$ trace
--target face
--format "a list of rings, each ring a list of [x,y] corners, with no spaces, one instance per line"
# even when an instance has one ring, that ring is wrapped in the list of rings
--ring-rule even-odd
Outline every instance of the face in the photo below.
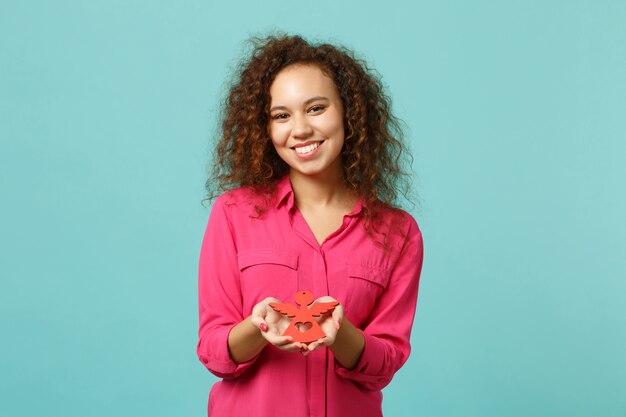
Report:
[[[270,88],[270,137],[279,156],[289,165],[291,175],[326,176],[341,178],[342,170],[340,153],[344,143],[343,107],[338,90],[332,79],[327,76],[315,65],[301,65],[295,64],[280,70]]]

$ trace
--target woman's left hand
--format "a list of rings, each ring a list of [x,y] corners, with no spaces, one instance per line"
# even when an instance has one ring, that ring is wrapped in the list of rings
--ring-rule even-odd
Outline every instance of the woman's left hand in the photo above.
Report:
[[[317,349],[330,346],[335,342],[344,313],[343,306],[339,304],[330,312],[325,313],[316,319],[326,337],[317,340],[310,343],[301,351],[304,356]],[[337,300],[329,296],[323,296],[314,301],[313,305],[320,302],[337,302]]]

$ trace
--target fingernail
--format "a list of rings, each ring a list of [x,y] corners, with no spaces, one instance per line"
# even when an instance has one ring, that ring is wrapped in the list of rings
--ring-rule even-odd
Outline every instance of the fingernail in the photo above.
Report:
[[[265,323],[261,323],[259,327],[260,327],[260,329],[264,332],[266,332],[268,329],[267,325]]]

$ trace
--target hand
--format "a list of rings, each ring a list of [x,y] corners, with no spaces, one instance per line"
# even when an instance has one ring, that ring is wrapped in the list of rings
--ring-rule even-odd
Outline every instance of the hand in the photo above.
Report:
[[[325,337],[312,342],[304,347],[307,349],[303,353],[305,356],[309,353],[317,349],[333,345],[336,339],[344,313],[343,306],[339,304],[330,312],[325,313],[316,319],[322,330],[325,334]],[[332,302],[337,300],[329,296],[326,296],[316,299],[313,304],[320,302]]]
[[[306,348],[306,345],[300,342],[293,342],[292,336],[281,336],[289,325],[291,321],[288,317],[276,311],[270,307],[269,303],[281,303],[281,301],[273,297],[269,297],[255,305],[250,316],[252,324],[256,326],[260,331],[262,336],[271,344],[285,351],[301,351]]]

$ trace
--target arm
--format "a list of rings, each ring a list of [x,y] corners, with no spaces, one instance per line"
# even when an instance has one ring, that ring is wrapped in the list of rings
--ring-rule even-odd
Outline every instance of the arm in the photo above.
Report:
[[[245,371],[252,363],[262,348],[253,329],[247,326],[248,322],[244,321],[235,236],[231,229],[224,195],[215,200],[205,233],[200,255],[198,291],[199,303],[199,338],[197,346],[197,353],[200,360],[215,375],[222,378],[235,378]],[[252,344],[250,351],[240,352],[234,349],[236,361],[231,357],[230,344],[240,346],[240,341],[251,339],[259,342]]]
[[[227,213],[227,208],[223,196],[216,199],[209,219],[201,249],[199,269],[199,339],[197,347],[198,357],[214,375],[224,378],[234,378],[242,374],[256,359],[268,342],[284,350],[295,351],[301,348],[301,343],[290,343],[292,338],[280,336],[290,321],[274,311],[267,305],[271,302],[281,302],[273,298],[267,298],[256,305],[249,317],[243,317],[242,297],[239,276],[239,268],[237,260],[236,237],[233,232]]]
[[[341,322],[334,342],[330,347],[337,362],[343,367],[349,370],[354,368],[357,364],[364,350],[365,344],[365,339],[362,333],[348,320],[344,317]]]
[[[362,330],[354,327],[351,323],[341,323],[338,339],[346,326],[346,340],[357,340],[354,331],[361,333],[363,340],[362,352],[356,362],[354,367],[350,367],[351,361],[345,361],[343,356],[337,357],[335,368],[337,374],[341,377],[353,380],[369,390],[380,390],[388,384],[397,370],[407,361],[410,351],[410,335],[414,317],[423,256],[422,236],[415,221],[411,219],[407,237],[386,289],[378,300]]]
[[[342,366],[348,369],[354,368],[358,362],[363,352],[365,343],[363,335],[343,314],[343,305],[338,305],[331,314],[325,314],[320,320],[320,325],[326,336],[323,338],[313,342],[308,345],[306,354],[321,347],[327,346],[332,351],[335,358]],[[315,301],[322,302],[337,301],[333,297],[325,296]]]
[[[231,358],[237,363],[247,362],[257,356],[266,345],[270,343],[281,349],[288,351],[300,351],[304,345],[299,342],[292,342],[292,336],[281,336],[289,325],[290,319],[283,315],[275,311],[270,307],[269,303],[282,303],[276,298],[268,297],[256,305],[253,309],[251,315],[235,326],[231,331],[228,338],[228,346]]]
[[[228,338],[228,348],[230,356],[235,363],[239,364],[247,362],[251,360],[257,356],[267,344],[266,339],[262,336],[259,328],[253,324],[250,316],[245,319],[233,327],[230,332]]]

